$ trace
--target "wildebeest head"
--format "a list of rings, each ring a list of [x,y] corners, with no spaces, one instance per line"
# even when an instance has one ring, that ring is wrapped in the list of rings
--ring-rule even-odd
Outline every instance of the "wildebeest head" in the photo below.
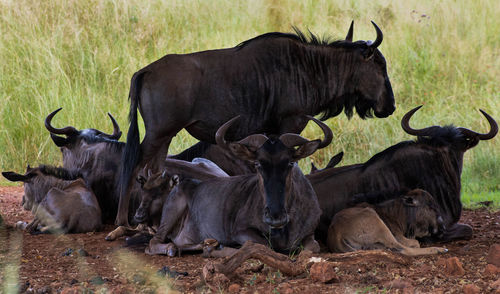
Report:
[[[10,181],[17,182],[24,182],[24,194],[22,200],[22,205],[25,210],[31,210],[35,209],[45,196],[48,191],[53,187],[57,187],[63,180],[74,180],[81,177],[81,174],[77,172],[51,166],[42,165],[33,169],[28,165],[24,175],[12,171],[6,172],[2,172],[3,176]]]
[[[352,22],[343,45],[347,48],[352,48],[355,52],[352,56],[353,71],[350,73],[351,77],[346,85],[345,112],[348,117],[352,117],[353,107],[361,118],[371,117],[373,113],[377,117],[384,118],[392,114],[395,109],[395,102],[392,87],[387,72],[387,66],[385,58],[377,48],[382,42],[383,38],[383,34],[379,27],[372,21],[377,34],[376,41],[360,41],[352,42],[353,30],[353,22]],[[324,118],[336,115],[340,110],[333,107],[324,113]]]
[[[116,121],[112,115],[108,113],[109,116],[113,125],[113,134],[108,134],[92,128],[81,130],[77,130],[74,126],[69,126],[61,128],[56,128],[51,125],[52,118],[63,108],[59,108],[48,115],[45,120],[45,126],[50,133],[51,138],[58,147],[60,147],[63,154],[63,162],[76,155],[73,154],[81,151],[77,149],[83,145],[85,145],[100,142],[115,142],[120,138],[122,133]],[[64,135],[66,137],[58,136],[60,135]]]
[[[134,220],[139,223],[147,221],[150,216],[158,215],[161,211],[162,208],[163,196],[167,196],[169,192],[179,181],[179,175],[174,175],[172,176],[168,175],[166,170],[154,173],[145,166],[143,170],[138,174],[137,181],[141,186],[142,189],[141,202],[134,215]]]
[[[235,117],[220,127],[216,134],[216,141],[218,145],[229,150],[239,158],[253,163],[255,167],[256,173],[259,179],[260,193],[263,197],[264,204],[263,222],[274,228],[280,228],[286,225],[289,220],[286,205],[292,183],[291,179],[292,175],[291,171],[296,165],[297,161],[310,155],[320,148],[326,147],[331,141],[333,136],[331,130],[323,123],[312,117],[307,117],[321,127],[325,135],[323,141],[318,139],[310,141],[296,134],[287,133],[279,136],[272,136],[268,137],[262,134],[257,134],[251,135],[237,142],[226,142],[224,138],[226,132],[229,128],[239,117]]]
[[[498,125],[494,119],[486,112],[480,109],[480,111],[488,121],[490,125],[490,131],[484,134],[475,132],[471,130],[462,127],[456,128],[459,131],[446,135],[447,129],[439,126],[433,126],[421,129],[414,129],[409,125],[410,117],[423,106],[422,105],[413,109],[404,115],[401,122],[403,130],[408,134],[417,136],[420,138],[431,137],[435,139],[437,135],[441,135],[443,141],[447,140],[454,142],[452,148],[462,153],[475,146],[478,144],[480,140],[489,140],[496,136],[498,132]],[[453,138],[449,138],[449,136],[453,136]]]
[[[399,226],[401,231],[405,233],[406,237],[413,238],[418,237],[420,238],[437,234],[445,229],[443,221],[438,204],[432,195],[426,191],[421,189],[414,189],[402,195],[375,205],[376,211],[390,227],[395,225]]]

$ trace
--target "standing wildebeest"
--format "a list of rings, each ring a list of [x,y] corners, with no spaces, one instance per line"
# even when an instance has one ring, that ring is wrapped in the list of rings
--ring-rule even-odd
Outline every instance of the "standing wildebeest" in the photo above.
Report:
[[[108,113],[114,129],[111,135],[92,128],[79,130],[72,126],[68,126],[61,128],[56,128],[51,124],[53,117],[63,108],[59,108],[48,115],[45,120],[45,126],[55,144],[61,149],[63,160],[63,167],[72,170],[78,169],[89,186],[95,194],[103,211],[103,223],[113,223],[116,217],[119,195],[116,186],[118,170],[125,144],[118,141],[121,135],[120,127],[112,115]],[[233,156],[228,152],[213,144],[200,142],[177,155],[170,156],[169,158],[190,161],[194,158],[199,157],[209,158],[231,175],[243,174],[252,172],[251,168],[243,161]],[[134,195],[131,200],[136,208],[140,201],[140,195]],[[131,216],[135,211],[130,211]]]
[[[322,119],[333,117],[344,111],[351,118],[354,107],[360,117],[386,117],[395,111],[394,98],[386,67],[386,61],[377,47],[381,44],[383,37],[381,30],[372,21],[377,33],[376,41],[352,41],[352,25],[345,40],[330,42],[320,40],[311,33],[310,40],[298,30],[293,34],[275,32],[264,34],[243,42],[234,48],[205,51],[182,55],[167,55],[138,71],[132,77],[129,97],[131,101],[129,117],[130,124],[120,177],[120,203],[116,224],[127,225],[127,218],[130,178],[146,164],[157,169],[154,156],[166,154],[172,138],[183,128],[199,140],[213,143],[216,130],[226,121],[237,115],[241,115],[239,127],[228,134],[229,139],[236,140],[252,134],[262,133],[269,134],[300,133],[309,121],[303,116],[323,114]],[[143,141],[140,145],[137,118],[138,107],[147,130]]]
[[[24,182],[24,193],[22,203],[25,210],[31,210],[34,216],[34,220],[25,228],[31,232],[35,232],[38,226],[41,226],[40,232],[80,233],[94,231],[98,230],[101,226],[101,210],[94,194],[86,185],[79,173],[72,172],[65,169],[42,165],[37,168],[31,168],[28,166],[26,173],[23,175],[13,172],[2,172],[3,176],[11,181],[20,181]]]
[[[445,228],[444,234],[433,240],[448,241],[455,239],[468,238],[472,237],[472,228],[467,225],[457,223],[461,215],[462,205],[460,200],[461,180],[464,153],[469,149],[477,145],[480,140],[488,140],[494,137],[498,131],[498,126],[494,119],[485,112],[480,110],[490,124],[490,131],[486,134],[477,133],[467,129],[450,126],[434,126],[419,130],[412,129],[409,125],[410,118],[421,106],[408,112],[403,118],[401,123],[405,132],[419,137],[414,141],[405,141],[390,147],[374,156],[365,163],[328,169],[307,176],[315,190],[321,207],[323,211],[316,235],[317,239],[325,241],[328,228],[334,215],[341,210],[346,208],[355,195],[366,194],[368,203],[370,193],[384,191],[389,193],[406,189],[415,189],[419,188],[427,191],[433,196],[441,209],[440,213],[443,217]]]
[[[415,237],[425,237],[436,233],[440,230],[442,218],[439,214],[439,209],[435,200],[428,192],[420,189],[415,189],[403,195],[372,206],[362,204],[358,206],[344,209],[334,216],[328,230],[328,247],[331,252],[347,252],[359,250],[380,249],[386,248],[397,251],[404,255],[413,256],[434,254],[447,252],[447,249],[438,247],[420,248],[419,244]]]
[[[332,140],[331,130],[324,124],[313,118],[309,117],[320,126],[326,136],[323,141],[318,140],[310,141],[296,134],[287,133],[277,137],[259,134],[251,135],[238,142],[226,142],[224,138],[226,132],[236,118],[226,123],[217,131],[216,140],[220,146],[228,149],[240,158],[253,162],[257,170],[256,174],[231,177],[221,177],[201,182],[193,179],[185,179],[174,187],[163,207],[160,227],[146,249],[146,253],[174,255],[177,250],[199,250],[204,239],[214,239],[224,246],[238,246],[250,240],[261,244],[270,244],[275,250],[286,251],[293,250],[302,244],[307,249],[319,252],[319,246],[314,239],[314,230],[319,221],[320,209],[312,187],[300,170],[296,163],[299,159],[307,157],[319,148],[326,147]],[[170,239],[172,243],[163,243]]]

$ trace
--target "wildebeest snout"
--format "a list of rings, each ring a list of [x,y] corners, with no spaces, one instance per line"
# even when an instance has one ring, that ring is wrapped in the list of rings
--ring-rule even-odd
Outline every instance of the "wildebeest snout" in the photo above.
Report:
[[[286,225],[289,221],[289,216],[286,210],[276,213],[271,213],[270,209],[267,206],[264,210],[264,214],[263,221],[271,227],[274,228],[281,228]]]
[[[136,211],[135,215],[134,216],[134,220],[138,223],[144,223],[148,218],[148,209],[143,208],[145,207],[140,206]]]

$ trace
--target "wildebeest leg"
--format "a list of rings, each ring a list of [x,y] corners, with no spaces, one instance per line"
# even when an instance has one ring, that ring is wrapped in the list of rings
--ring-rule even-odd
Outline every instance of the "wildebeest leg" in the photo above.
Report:
[[[473,232],[473,228],[466,224],[456,223],[451,226],[452,227],[446,228],[446,230],[443,234],[439,239],[439,241],[444,242],[449,242],[455,240],[459,240],[463,239],[468,240],[472,238]]]
[[[409,239],[404,236],[405,235],[398,234],[396,235],[394,235],[394,236],[398,242],[408,247],[416,248],[420,248],[420,245],[418,241],[414,239]]]
[[[314,238],[314,234],[311,234],[303,239],[302,244],[304,248],[304,250],[308,250],[314,253],[319,253],[320,251],[320,247],[318,243]]]
[[[131,236],[135,234],[143,232],[147,230],[149,234],[150,233],[149,228],[144,224],[139,224],[136,228],[132,228],[125,226],[120,226],[118,227],[114,230],[109,233],[108,234],[105,238],[105,240],[110,241],[116,240],[118,238],[124,236]]]
[[[25,230],[30,233],[34,233],[37,229],[38,225],[40,224],[40,220],[36,217],[35,217],[32,222],[31,222],[26,226]]]
[[[146,164],[152,169],[156,169],[158,163],[162,162],[167,155],[169,146],[174,135],[182,129],[177,129],[172,135],[161,138],[154,137],[150,134],[146,134],[143,141],[140,146],[141,150],[141,160],[134,170],[132,178],[135,178],[138,173],[143,169]],[[130,199],[134,185],[136,184],[135,180],[130,179],[125,195],[120,196],[115,224],[121,226],[130,227],[128,220]],[[156,158],[156,156],[160,156],[161,158]]]
[[[396,239],[384,223],[380,220],[381,224],[378,225],[373,235],[374,239],[372,240],[373,244],[380,244],[384,245],[387,249],[393,250],[407,256],[412,256],[431,255],[440,253],[444,253],[448,251],[446,248],[438,247],[418,248],[414,248],[408,247],[398,242]]]

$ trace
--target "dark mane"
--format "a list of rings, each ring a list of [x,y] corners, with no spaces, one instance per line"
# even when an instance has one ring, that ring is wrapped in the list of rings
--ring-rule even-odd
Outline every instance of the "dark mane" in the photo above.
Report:
[[[295,26],[291,26],[295,33],[271,32],[260,35],[242,42],[235,47],[238,49],[240,49],[248,45],[253,42],[267,39],[286,38],[297,41],[307,45],[330,46],[350,48],[362,45],[363,44],[367,45],[365,41],[349,42],[344,41],[346,40],[333,40],[330,36],[325,36],[322,38],[314,34],[309,30],[307,30],[307,34],[303,32]]]
[[[37,168],[41,171],[40,172],[46,175],[53,176],[59,179],[68,181],[75,180],[79,178],[83,178],[82,174],[79,171],[75,170],[69,170],[64,168],[47,165],[41,165]]]
[[[448,125],[443,127],[436,127],[431,130],[431,134],[427,136],[419,136],[415,142],[428,145],[435,147],[439,147],[451,145],[456,144],[461,142],[465,139],[463,135],[458,128],[452,125]]]
[[[431,130],[431,134],[427,136],[418,136],[416,140],[404,141],[390,147],[381,152],[378,153],[368,160],[364,165],[365,170],[369,166],[380,160],[390,160],[396,151],[409,145],[417,144],[421,144],[428,145],[434,147],[440,147],[453,145],[461,143],[465,139],[461,132],[457,128],[452,125],[441,127],[437,126]]]
[[[116,151],[120,152],[124,148],[125,144],[126,143],[122,142],[103,137],[93,134],[89,134],[82,132],[80,136],[86,143],[90,144],[105,143],[107,148],[111,150],[112,151]]]

